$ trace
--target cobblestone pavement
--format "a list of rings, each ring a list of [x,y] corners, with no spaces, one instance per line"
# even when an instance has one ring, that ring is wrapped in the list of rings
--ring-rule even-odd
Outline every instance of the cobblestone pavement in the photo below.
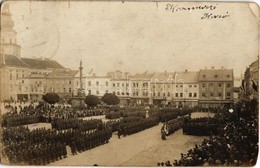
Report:
[[[62,166],[68,165],[75,166],[92,166],[96,164],[100,166],[156,166],[158,162],[170,160],[171,162],[179,158],[181,153],[186,153],[189,148],[193,147],[197,143],[201,143],[205,137],[200,137],[184,135],[182,134],[182,130],[180,130],[168,137],[166,141],[162,141],[160,135],[160,129],[162,124],[135,134],[125,137],[118,139],[116,134],[113,135],[109,143],[91,150],[80,153],[77,155],[71,155],[70,149],[68,152],[68,158],[52,163],[49,165]]]

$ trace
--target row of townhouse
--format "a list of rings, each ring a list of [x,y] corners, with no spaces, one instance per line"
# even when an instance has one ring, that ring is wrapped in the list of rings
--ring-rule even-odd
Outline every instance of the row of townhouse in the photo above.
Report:
[[[156,104],[171,105],[179,107],[182,106],[190,106],[190,107],[199,105],[207,107],[213,107],[233,103],[233,88],[234,78],[232,69],[216,69],[213,67],[210,69],[204,69],[192,72],[186,70],[182,72],[163,72],[147,73],[131,75],[132,74],[126,72],[124,73],[120,71],[110,72],[105,76],[96,76],[94,73],[86,77],[86,93],[101,97],[106,93],[113,93],[119,97],[121,105],[133,104],[133,105]]]

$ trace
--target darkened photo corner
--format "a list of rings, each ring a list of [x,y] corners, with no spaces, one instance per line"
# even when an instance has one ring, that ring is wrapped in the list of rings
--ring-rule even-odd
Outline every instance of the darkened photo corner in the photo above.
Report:
[[[257,3],[241,2],[171,2],[91,1],[39,1],[35,0],[13,1],[9,0],[1,3],[0,106],[0,163],[4,165],[43,166],[109,166],[123,167],[205,166],[214,166],[246,167],[255,165],[258,157],[259,105],[259,10]]]

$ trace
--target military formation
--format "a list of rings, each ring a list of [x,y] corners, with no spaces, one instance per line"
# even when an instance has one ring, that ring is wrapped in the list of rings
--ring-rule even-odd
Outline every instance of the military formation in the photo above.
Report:
[[[221,122],[216,118],[198,118],[194,119],[189,119],[188,121],[184,122],[183,127],[183,134],[189,135],[206,136],[213,135],[217,135],[218,133],[218,129],[221,124],[220,124]]]
[[[180,129],[183,127],[183,124],[186,119],[190,118],[191,117],[187,115],[187,116],[178,117],[175,119],[168,121],[164,123],[161,129],[161,134],[165,134],[166,135],[162,135],[162,137],[171,135],[171,134]],[[165,138],[161,138],[164,140],[165,140]]]
[[[59,131],[51,129],[40,128],[30,131],[28,127],[21,126],[17,127],[5,128],[3,131],[2,141],[4,145],[3,153],[8,159],[11,164],[37,165],[45,165],[63,158],[67,157],[67,147],[70,147],[72,155],[77,154],[77,152],[82,152],[93,148],[99,146],[108,142],[112,135],[112,130],[105,125],[97,128],[97,129],[89,131],[73,130],[72,129]]]
[[[144,130],[150,128],[159,124],[159,120],[156,118],[151,117],[149,118],[142,118],[138,117],[140,118],[135,120],[130,120],[127,122],[123,122],[119,125],[118,132],[118,137],[119,139],[121,135],[125,136],[133,134]]]
[[[58,118],[57,119],[53,119],[51,122],[52,129],[62,130],[71,129],[79,129],[83,131],[87,131],[90,130],[95,129],[100,125],[102,125],[102,120],[100,119],[95,119],[85,120],[77,118],[70,118],[66,119]]]

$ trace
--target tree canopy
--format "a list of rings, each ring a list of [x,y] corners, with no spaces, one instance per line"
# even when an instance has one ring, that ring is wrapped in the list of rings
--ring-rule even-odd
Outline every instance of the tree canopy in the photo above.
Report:
[[[87,95],[84,101],[85,101],[86,104],[90,107],[94,107],[98,105],[99,103],[100,105],[100,100],[98,96],[92,95]]]
[[[104,95],[101,99],[102,101],[108,105],[115,105],[119,104],[120,100],[119,99],[115,94],[111,93],[108,93],[104,94]]]
[[[60,101],[60,98],[58,94],[56,93],[45,93],[47,94],[43,95],[42,99],[46,102],[53,105],[54,104]]]

